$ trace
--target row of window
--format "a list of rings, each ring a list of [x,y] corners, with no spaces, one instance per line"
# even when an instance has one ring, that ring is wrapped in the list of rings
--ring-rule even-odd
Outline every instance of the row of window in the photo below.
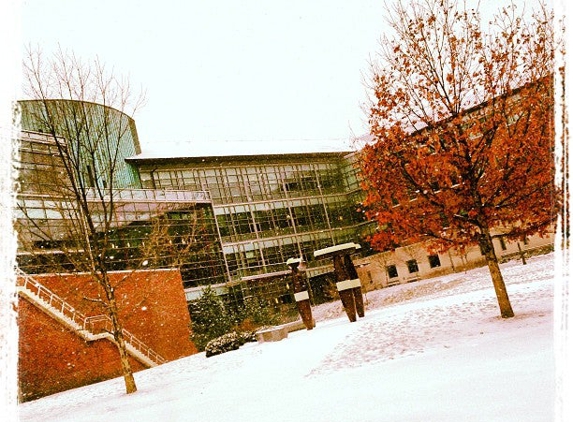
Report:
[[[113,231],[107,234],[110,242],[107,256],[111,270],[123,270],[139,265],[145,260],[153,267],[181,266],[183,280],[185,285],[209,284],[209,280],[223,282],[225,273],[224,264],[220,243],[217,235],[214,214],[210,204],[203,204],[172,202],[153,202],[144,199],[140,202],[131,200],[117,202],[116,206]],[[20,198],[21,209],[16,209],[17,227],[19,238],[19,249],[31,253],[25,257],[21,254],[20,262],[30,272],[39,272],[53,271],[52,267],[69,265],[64,261],[74,258],[65,256],[58,251],[69,249],[74,250],[83,248],[75,244],[77,226],[65,217],[73,212],[71,201],[62,201]],[[98,221],[100,204],[95,202],[91,212],[94,221]]]
[[[342,198],[332,198],[332,202],[325,203],[314,198],[307,200],[301,200],[298,206],[290,206],[286,203],[274,203],[265,209],[254,209],[249,206],[233,207],[225,207],[226,214],[216,216],[223,241],[239,241],[254,237],[269,237],[298,232],[314,231],[354,225],[364,221],[364,217],[362,213],[356,211],[356,207],[351,206]]]
[[[360,183],[361,181],[360,177],[361,173],[359,170],[359,155],[355,154],[346,157],[346,161],[341,168],[341,170],[346,190],[349,192],[361,189]]]
[[[413,274],[419,272],[419,268],[417,260],[413,259],[406,261],[406,264],[409,274]],[[391,279],[399,277],[397,266],[393,264],[386,266],[387,275]],[[441,267],[440,259],[438,255],[429,255],[428,258],[429,264],[431,268]]]
[[[336,192],[342,190],[342,179],[338,166],[332,163],[313,163],[311,164],[301,164],[254,166],[219,168],[198,168],[182,170],[156,170],[142,176],[144,187],[149,188],[202,190],[209,190],[215,203],[234,203],[302,196],[306,194],[311,194]]]
[[[419,269],[417,260],[414,259],[406,261],[406,265],[408,269],[409,274],[418,273]],[[431,268],[436,268],[441,266],[439,255],[428,255],[428,261]],[[396,265],[387,265],[386,268],[387,274],[390,279],[398,277],[398,271]],[[507,246],[502,236],[498,237],[500,244],[500,246],[503,251],[507,250]],[[529,240],[525,236],[522,240],[526,246]],[[484,253],[483,248],[480,248],[483,256]]]
[[[45,194],[60,194],[63,188],[72,186],[64,165],[64,161],[60,152],[60,147],[47,136],[46,140],[30,139],[35,137],[34,133],[23,137],[19,149],[20,155],[19,160],[16,164],[20,171],[18,179],[23,193],[35,192]],[[105,188],[108,182],[106,178],[112,177],[111,170],[101,170],[102,164],[111,162],[108,150],[93,145],[93,150],[83,151],[83,159],[70,167],[81,166],[81,174],[76,174],[76,178],[83,179],[84,186],[91,187],[98,185]],[[139,179],[137,170],[121,159],[114,164],[113,173],[115,187],[139,187]],[[112,150],[117,147],[126,156],[136,154],[133,145],[128,142],[122,142],[116,145],[114,140],[110,140],[108,147]]]
[[[152,216],[169,214],[174,215],[179,212],[187,213],[195,209],[201,209],[202,218],[209,220],[213,230],[215,233],[215,223],[212,208],[208,205],[185,202],[169,202],[161,201],[153,202],[142,197],[141,202],[136,199],[134,194],[120,201],[116,199],[114,213],[114,224],[123,226],[136,221],[146,221]],[[35,197],[37,198],[19,198],[15,215],[16,219],[22,220],[22,224],[31,225],[31,220],[55,226],[72,225],[67,220],[78,208],[75,202],[65,199]],[[93,219],[97,221],[103,211],[101,202],[95,201],[89,204]],[[123,190],[124,194],[128,192]]]
[[[290,258],[302,257],[312,266],[331,263],[314,260],[313,252],[335,244],[354,241],[353,232],[347,229],[331,233],[308,233],[301,236],[289,236],[276,239],[270,239],[254,244],[238,244],[225,246],[225,254],[231,278],[236,279],[243,276],[287,270],[286,261]]]

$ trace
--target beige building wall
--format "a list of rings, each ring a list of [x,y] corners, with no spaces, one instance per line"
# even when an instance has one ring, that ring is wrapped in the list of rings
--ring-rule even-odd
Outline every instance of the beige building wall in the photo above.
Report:
[[[380,253],[367,257],[354,260],[364,291],[369,291],[420,280],[461,271],[485,265],[485,260],[478,246],[472,247],[464,255],[451,251],[433,256],[424,248],[422,242],[414,245],[399,248],[394,251]],[[524,241],[514,242],[504,241],[499,238],[494,238],[494,244],[497,257],[502,262],[513,259],[521,259],[522,254],[526,257],[536,254],[549,252],[553,248],[554,232],[545,237],[533,236],[528,238]]]

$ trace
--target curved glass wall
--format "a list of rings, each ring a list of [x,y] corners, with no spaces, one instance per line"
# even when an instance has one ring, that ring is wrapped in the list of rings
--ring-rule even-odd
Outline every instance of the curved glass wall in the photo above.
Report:
[[[81,101],[55,99],[51,100],[31,100],[19,101],[21,113],[21,125],[23,130],[39,132],[63,139],[66,147],[71,149],[70,155],[80,160],[81,174],[77,176],[84,179],[87,185],[105,187],[111,184],[115,188],[137,188],[141,187],[137,170],[127,163],[124,159],[141,152],[135,123],[133,119],[119,110],[99,104]]]

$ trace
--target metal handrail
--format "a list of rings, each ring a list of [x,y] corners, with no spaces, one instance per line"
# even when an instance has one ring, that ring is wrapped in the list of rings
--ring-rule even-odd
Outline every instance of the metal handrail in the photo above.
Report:
[[[86,316],[82,313],[78,311],[58,296],[29,275],[19,271],[20,279],[24,281],[18,283],[20,285],[36,295],[40,299],[48,305],[58,311],[64,316],[80,326],[84,328]]]
[[[18,282],[19,285],[34,294],[45,303],[53,308],[72,321],[80,327],[94,335],[106,332],[111,334],[113,331],[113,326],[111,318],[107,315],[103,314],[90,316],[86,316],[82,313],[78,311],[64,300],[44,286],[32,277],[18,269],[19,280],[24,280]],[[159,363],[166,363],[165,359],[132,334],[127,329],[122,329],[122,333],[126,342],[139,352],[148,358]],[[94,330],[94,323],[103,322],[103,327],[99,330]]]
[[[147,201],[158,202],[212,202],[210,192],[205,190],[197,191],[174,189],[124,189],[113,192],[113,199],[118,202],[126,201],[149,202]],[[109,194],[104,193],[102,198],[97,192],[95,188],[91,188],[86,191],[88,201],[93,201],[110,200]]]

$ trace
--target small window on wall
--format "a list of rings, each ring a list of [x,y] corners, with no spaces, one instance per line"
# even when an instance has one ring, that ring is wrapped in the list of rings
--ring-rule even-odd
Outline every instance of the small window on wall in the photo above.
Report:
[[[507,247],[503,237],[500,236],[498,239],[499,239],[499,241],[501,248],[503,251],[507,250]]]
[[[406,264],[408,268],[409,273],[415,273],[419,271],[418,265],[416,260],[410,260],[406,262]]]
[[[397,278],[398,276],[398,274],[397,269],[395,265],[390,265],[386,267],[386,268],[389,278]]]
[[[429,255],[428,258],[431,269],[432,268],[440,267],[441,265],[440,259],[438,255]]]
[[[482,243],[484,242],[479,242],[480,252],[482,256],[485,256],[486,254],[486,248],[484,244]]]

